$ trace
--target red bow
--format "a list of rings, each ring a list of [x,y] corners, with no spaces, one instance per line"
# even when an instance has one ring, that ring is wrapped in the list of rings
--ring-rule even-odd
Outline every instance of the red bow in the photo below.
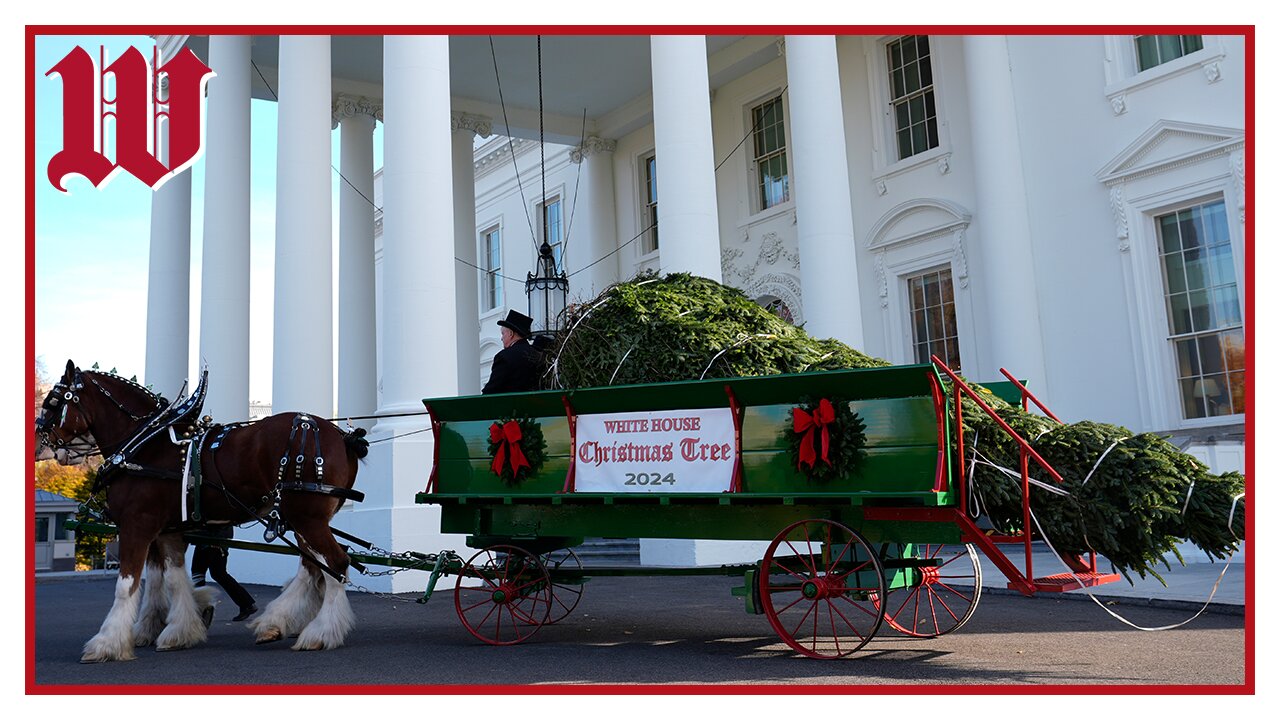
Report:
[[[522,432],[517,421],[511,420],[501,425],[496,422],[490,425],[490,441],[499,444],[491,467],[493,473],[500,476],[507,458],[508,448],[510,452],[510,463],[513,478],[517,475],[522,467],[527,468],[531,467],[521,449]]]
[[[816,442],[814,435],[815,430],[821,429],[821,460],[831,466],[828,458],[829,440],[829,425],[834,422],[835,416],[834,406],[826,399],[822,399],[812,414],[800,408],[793,408],[793,431],[804,434],[800,441],[797,468],[802,469],[802,465],[807,463],[812,469],[817,458],[815,454],[814,446]]]

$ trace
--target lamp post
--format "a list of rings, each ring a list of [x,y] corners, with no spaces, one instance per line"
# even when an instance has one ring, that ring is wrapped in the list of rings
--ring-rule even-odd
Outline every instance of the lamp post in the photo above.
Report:
[[[533,321],[533,333],[535,337],[549,337],[554,335],[561,329],[560,325],[563,320],[567,299],[569,283],[566,275],[557,269],[552,247],[544,240],[539,249],[539,256],[537,264],[538,275],[529,272],[526,282],[526,291],[529,301],[529,315]]]

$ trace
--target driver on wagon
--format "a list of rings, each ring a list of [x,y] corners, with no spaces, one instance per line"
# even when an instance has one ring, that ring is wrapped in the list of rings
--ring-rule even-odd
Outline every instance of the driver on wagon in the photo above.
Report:
[[[537,389],[538,374],[541,362],[541,353],[527,340],[531,334],[532,318],[511,309],[505,319],[496,322],[501,328],[501,335],[504,348],[496,354],[493,360],[490,379],[481,391],[485,394],[532,391]]]

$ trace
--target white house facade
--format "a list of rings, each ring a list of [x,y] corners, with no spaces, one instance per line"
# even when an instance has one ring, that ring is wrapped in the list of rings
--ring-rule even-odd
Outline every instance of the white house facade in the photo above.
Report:
[[[197,331],[213,378],[207,408],[220,421],[248,417],[248,292],[234,284],[248,275],[248,98],[279,96],[273,408],[348,417],[371,415],[372,452],[358,479],[367,501],[342,510],[334,524],[392,550],[463,549],[462,538],[439,536],[437,509],[412,502],[429,473],[432,447],[420,399],[477,392],[499,347],[496,321],[510,308],[527,310],[523,281],[545,236],[570,279],[570,302],[644,270],[687,271],[731,284],[820,337],[835,337],[872,355],[907,364],[938,354],[973,380],[1001,380],[1000,367],[1024,379],[1066,421],[1093,419],[1164,434],[1218,471],[1244,469],[1246,321],[1245,48],[1243,36],[868,35],[769,35],[738,36],[560,36],[543,38],[543,66],[535,65],[535,38],[484,36],[160,37],[165,55],[189,45],[219,74],[209,88],[202,309],[199,329],[163,308],[186,307],[190,183],[169,182],[154,200],[146,382],[176,388],[189,373],[184,338]],[[653,541],[644,546],[645,561],[712,563],[732,559],[742,547],[704,541]],[[277,581],[291,562],[268,556],[242,573],[250,581]],[[381,589],[420,590],[421,579],[401,576],[356,581]],[[330,163],[342,172],[337,234],[331,224]],[[385,121],[384,168],[373,168],[372,132]],[[329,157],[332,131],[340,132],[341,157]],[[543,74],[543,110],[538,105],[537,71]]]

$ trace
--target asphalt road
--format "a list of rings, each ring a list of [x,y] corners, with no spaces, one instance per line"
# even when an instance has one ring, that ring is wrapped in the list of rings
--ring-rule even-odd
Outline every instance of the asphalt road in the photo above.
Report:
[[[235,607],[223,597],[206,645],[184,651],[161,653],[142,647],[136,661],[80,665],[80,647],[95,632],[110,605],[113,579],[39,580],[36,586],[35,691],[57,691],[59,686],[278,685],[350,685],[721,684],[904,685],[915,691],[965,684],[1030,685],[1196,685],[1239,686],[1245,681],[1245,616],[1209,611],[1181,629],[1147,633],[1126,627],[1091,602],[1043,596],[1034,598],[986,593],[973,619],[957,633],[930,640],[903,638],[887,627],[861,651],[846,660],[822,661],[798,657],[775,637],[764,617],[745,614],[741,600],[729,594],[737,578],[592,578],[574,615],[518,646],[494,647],[481,644],[465,631],[454,612],[451,581],[446,579],[428,605],[352,592],[350,596],[359,623],[343,649],[326,652],[293,652],[285,642],[256,646],[244,624],[229,622]],[[1118,605],[1127,619],[1147,627],[1186,620],[1195,610]],[[249,586],[262,608],[279,590]]]

